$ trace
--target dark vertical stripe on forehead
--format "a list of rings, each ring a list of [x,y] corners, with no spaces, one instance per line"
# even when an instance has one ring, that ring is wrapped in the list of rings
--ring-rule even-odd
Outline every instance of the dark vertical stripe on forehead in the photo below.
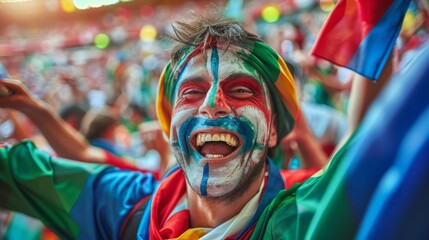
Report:
[[[218,86],[218,82],[219,62],[219,56],[217,48],[212,48],[211,59],[211,69],[213,77],[213,88],[211,92],[210,90],[209,103],[210,107],[212,107],[213,109],[215,102],[215,98]]]

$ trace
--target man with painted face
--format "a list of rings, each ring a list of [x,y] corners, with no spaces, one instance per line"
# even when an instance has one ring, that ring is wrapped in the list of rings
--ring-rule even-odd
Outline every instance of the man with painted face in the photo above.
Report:
[[[169,138],[172,149],[179,165],[174,168],[158,183],[150,174],[120,170],[114,167],[78,163],[49,156],[39,150],[30,142],[22,142],[14,146],[7,146],[0,150],[0,206],[23,212],[41,219],[62,238],[86,239],[248,239],[253,233],[254,227],[264,209],[280,191],[310,176],[317,169],[290,171],[277,169],[267,157],[268,149],[274,147],[291,129],[299,113],[293,78],[281,57],[255,35],[246,31],[235,21],[223,18],[219,13],[213,12],[202,17],[195,15],[187,20],[178,21],[174,26],[176,44],[172,54],[172,59],[165,68],[160,79],[157,103],[157,114],[163,130]],[[0,83],[13,91],[14,95],[0,100],[0,106],[8,106],[23,111],[40,112],[36,117],[43,117],[43,111],[34,106],[19,104],[22,87],[11,80]],[[15,97],[14,105],[10,104]]]

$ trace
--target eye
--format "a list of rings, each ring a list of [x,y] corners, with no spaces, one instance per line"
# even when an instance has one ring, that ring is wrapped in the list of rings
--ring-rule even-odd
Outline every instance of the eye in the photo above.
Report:
[[[235,86],[237,87],[233,87],[228,91],[229,95],[235,98],[240,99],[245,99],[249,98],[253,96],[253,92],[250,88],[242,86]]]
[[[203,90],[199,88],[188,88],[186,89],[185,89],[181,92],[180,97],[185,99],[188,100],[196,100],[204,96],[206,92]]]
[[[189,89],[184,91],[183,91],[182,95],[192,95],[199,94],[203,94],[203,91],[202,91],[198,89]]]

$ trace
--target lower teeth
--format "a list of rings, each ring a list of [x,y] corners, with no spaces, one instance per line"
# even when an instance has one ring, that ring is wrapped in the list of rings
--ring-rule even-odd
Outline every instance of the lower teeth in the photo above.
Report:
[[[205,157],[208,158],[218,158],[223,157],[223,155],[217,154],[206,154]]]

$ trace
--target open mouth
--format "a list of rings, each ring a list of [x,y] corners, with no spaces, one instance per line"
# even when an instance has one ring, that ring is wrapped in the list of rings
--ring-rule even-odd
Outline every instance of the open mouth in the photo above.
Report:
[[[228,156],[234,153],[237,149],[240,141],[238,137],[231,133],[222,132],[224,133],[196,133],[193,138],[193,144],[195,149],[204,157],[209,159],[212,158],[223,158]]]

